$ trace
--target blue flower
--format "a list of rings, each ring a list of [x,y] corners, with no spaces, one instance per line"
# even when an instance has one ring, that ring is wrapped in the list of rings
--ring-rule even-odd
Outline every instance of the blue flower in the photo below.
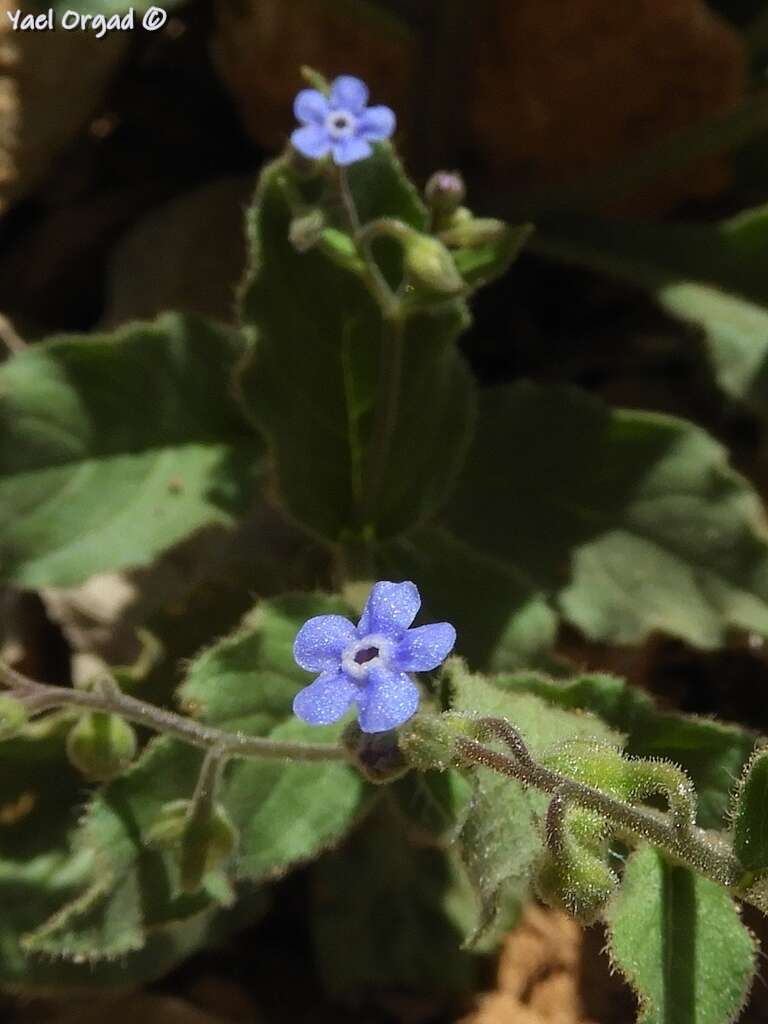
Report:
[[[339,76],[332,84],[329,97],[314,89],[306,89],[299,92],[294,101],[294,114],[302,126],[292,132],[291,141],[295,149],[307,158],[320,159],[330,152],[335,163],[344,166],[369,157],[372,153],[371,142],[388,139],[394,132],[396,120],[394,112],[386,106],[367,107],[368,87],[360,80],[351,76]]]
[[[293,708],[296,715],[310,725],[323,725],[337,722],[353,705],[357,706],[360,728],[369,734],[397,728],[417,711],[420,695],[418,687],[408,673],[435,669],[453,649],[456,638],[454,626],[444,622],[408,629],[421,605],[419,591],[413,582],[383,582],[374,584],[357,627],[341,615],[326,615],[310,618],[300,630],[294,642],[294,658],[302,669],[321,673],[313,683],[301,690],[294,699]]]

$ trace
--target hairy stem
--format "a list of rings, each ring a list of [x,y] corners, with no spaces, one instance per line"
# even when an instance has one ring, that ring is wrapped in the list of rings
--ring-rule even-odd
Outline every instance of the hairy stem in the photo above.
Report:
[[[502,719],[485,718],[477,721],[478,735],[500,739],[511,749],[511,756],[486,747],[477,740],[461,737],[456,740],[456,751],[460,760],[485,767],[546,793],[557,794],[558,802],[555,814],[565,806],[565,802],[573,803],[597,812],[613,823],[619,833],[649,842],[680,862],[724,886],[735,890],[743,876],[743,869],[729,847],[717,838],[692,824],[693,816],[684,818],[677,809],[668,814],[623,803],[592,787],[567,777],[536,762],[531,755],[522,737],[510,723]]]
[[[353,239],[365,264],[369,287],[380,309],[383,321],[383,331],[378,393],[373,433],[368,462],[365,468],[365,485],[361,504],[364,526],[372,521],[379,498],[386,470],[390,460],[400,401],[403,354],[403,311],[401,297],[392,290],[383,275],[373,255],[371,245],[375,238],[385,236],[403,241],[410,230],[394,218],[379,218],[365,225],[361,224],[345,171],[338,167],[338,184],[339,194]]]
[[[20,700],[32,717],[51,710],[70,707],[119,715],[126,720],[160,733],[174,736],[195,746],[216,749],[218,757],[264,758],[298,761],[346,760],[346,752],[341,746],[333,744],[309,744],[279,741],[221,730],[116,691],[105,692],[85,691],[45,684],[31,680],[5,665],[0,665],[0,675],[10,688],[10,694]]]
[[[390,462],[400,402],[403,355],[403,326],[400,320],[386,321],[381,353],[381,365],[379,379],[379,389],[372,442],[370,451],[363,508],[367,521],[371,518],[379,499],[386,470]]]

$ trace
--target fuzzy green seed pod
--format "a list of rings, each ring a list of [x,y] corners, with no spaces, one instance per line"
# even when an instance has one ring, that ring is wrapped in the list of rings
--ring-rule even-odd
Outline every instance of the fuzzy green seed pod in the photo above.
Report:
[[[66,747],[69,760],[89,782],[107,782],[121,774],[134,759],[137,749],[137,740],[135,731],[131,725],[118,716],[99,712],[85,713],[68,734]]]
[[[28,714],[24,705],[14,698],[7,695],[0,695],[0,741],[12,738],[17,735],[28,721]]]

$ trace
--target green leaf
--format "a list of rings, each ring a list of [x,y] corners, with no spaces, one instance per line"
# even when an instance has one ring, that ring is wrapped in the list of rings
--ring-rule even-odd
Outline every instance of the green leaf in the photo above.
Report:
[[[682,766],[692,778],[698,795],[698,824],[704,828],[720,828],[729,805],[734,779],[738,777],[754,746],[754,737],[748,730],[707,719],[661,711],[648,694],[618,678],[600,674],[584,674],[565,682],[522,672],[514,675],[495,677],[494,683],[505,690],[532,693],[559,707],[590,711],[626,737],[626,752],[637,757],[666,759]]]
[[[190,797],[202,759],[201,751],[164,737],[153,742],[130,770],[98,792],[92,801],[75,838],[75,848],[91,858],[91,876],[87,888],[24,940],[28,950],[82,962],[109,959],[143,948],[147,929],[189,917],[213,905],[210,894],[191,897],[178,894],[178,869],[171,855],[146,846],[143,838],[166,802]]]
[[[292,652],[293,641],[301,625],[313,615],[349,613],[347,607],[337,598],[320,595],[289,595],[260,603],[232,636],[224,639],[197,658],[178,693],[184,705],[204,722],[229,730],[305,742],[337,741],[344,726],[315,728],[292,718],[292,697],[313,678],[294,663]],[[359,774],[342,761],[308,763],[259,760],[236,760],[229,766],[222,796],[223,805],[240,833],[240,846],[235,869],[238,878],[253,880],[274,878],[338,842],[360,814],[369,789]]]
[[[261,602],[248,614],[235,632],[199,655],[190,665],[187,676],[177,695],[188,713],[210,724],[232,731],[242,731],[252,735],[264,734],[291,714],[293,696],[312,679],[293,660],[293,642],[300,627],[312,616],[324,614],[349,614],[349,610],[340,599],[319,595],[296,594]]]
[[[528,893],[531,875],[542,849],[539,824],[547,805],[547,796],[525,789],[514,780],[483,768],[472,771],[475,789],[458,837],[462,858],[478,897],[479,915],[467,941],[473,945],[483,937],[488,941],[498,932],[493,928],[501,912],[504,925],[509,925]],[[491,716],[508,718],[521,733],[534,757],[567,740],[579,738],[620,745],[620,738],[598,719],[589,715],[577,715],[548,705],[542,700],[530,694],[505,692],[480,676],[468,674],[457,658],[446,666],[445,676],[453,710],[474,716]]]
[[[639,1024],[729,1024],[736,1019],[745,1002],[755,968],[755,941],[742,923],[735,902],[720,886],[681,867],[668,864],[657,851],[647,848],[633,853],[626,864],[623,885],[607,912],[611,957],[635,990],[642,1006]]]
[[[267,903],[263,893],[244,890],[236,909],[223,912],[213,908],[199,913],[192,902],[170,904],[164,921],[160,902],[150,915],[153,927],[144,935],[144,948],[120,955],[119,959],[93,961],[94,950],[85,938],[97,945],[103,937],[124,950],[137,942],[136,925],[135,871],[126,871],[111,902],[93,890],[108,866],[93,848],[72,848],[72,835],[83,837],[76,824],[82,813],[83,782],[67,762],[63,748],[71,721],[59,717],[27,728],[23,736],[0,745],[0,933],[0,983],[26,991],[119,988],[154,980],[201,946],[222,938],[262,914]],[[127,802],[92,809],[85,820],[93,824],[97,817],[100,841],[118,840],[115,860],[125,865],[124,852],[132,848],[123,825],[130,823],[135,793]],[[141,877],[142,895],[149,902],[164,885],[163,864],[143,862],[147,875]],[[179,924],[169,921],[180,909],[187,914]],[[34,942],[48,918],[49,934]],[[116,919],[121,909],[126,913],[122,921]],[[72,959],[61,959],[65,948]],[[118,792],[126,793],[125,782]]]
[[[547,255],[595,269],[648,290],[665,311],[702,329],[706,350],[716,379],[728,396],[745,403],[766,417],[768,410],[768,206],[761,206],[716,224],[684,224],[666,225],[609,223],[596,220],[562,220],[542,229],[531,244]]]
[[[339,850],[320,860],[313,872],[313,937],[322,979],[331,995],[362,995],[378,990],[405,989],[418,992],[455,994],[471,991],[476,973],[476,959],[460,949],[461,938],[473,913],[473,897],[459,864],[444,852],[409,843],[400,821],[393,815],[379,812],[365,822]]]
[[[196,317],[167,314],[152,324],[129,325],[111,335],[63,336],[29,348],[0,367],[0,572],[4,581],[27,587],[76,584],[96,572],[149,563],[160,552],[206,523],[229,523],[251,498],[260,464],[261,444],[235,407],[230,392],[232,370],[244,347],[237,334]]]
[[[228,777],[223,803],[241,834],[241,846],[236,866],[238,878],[254,881],[279,877],[295,865],[311,859],[340,841],[362,812],[370,789],[359,774],[341,761],[309,763],[262,760],[244,760],[233,763]],[[304,742],[330,742],[340,737],[341,726],[313,727],[294,719],[269,732],[271,739]]]
[[[734,802],[733,817],[734,851],[744,867],[752,871],[765,871],[768,867],[768,751],[758,750],[748,766],[738,788]]]
[[[480,669],[505,670],[534,665],[553,648],[556,639],[557,617],[542,593],[513,565],[496,560],[460,540],[446,529],[424,528],[384,547],[379,553],[377,565],[383,578],[403,578],[418,581],[426,621],[449,621],[455,626],[458,636],[457,647],[470,664]]]
[[[487,394],[474,445],[447,516],[454,531],[466,543],[511,567],[541,589],[558,595],[563,614],[590,638],[616,643],[634,643],[658,629],[702,647],[717,647],[731,626],[763,633],[768,631],[768,534],[760,501],[747,482],[729,467],[724,449],[700,429],[684,421],[657,414],[610,409],[585,394],[564,388],[544,388],[525,383]]]
[[[381,314],[358,270],[340,265],[319,246],[301,254],[289,243],[289,229],[297,204],[314,203],[318,199],[316,182],[301,182],[283,158],[265,168],[254,206],[247,217],[252,262],[243,297],[243,317],[257,337],[253,359],[241,378],[243,394],[253,417],[268,438],[275,463],[279,496],[293,516],[315,532],[333,541],[366,529],[385,539],[433,513],[445,498],[463,459],[470,431],[472,396],[470,377],[453,343],[468,322],[468,310],[461,300],[445,302],[431,312],[415,312],[404,321],[401,384],[389,458],[382,468],[370,466],[384,345],[389,344]],[[362,222],[381,216],[396,216],[421,231],[426,213],[388,146],[381,145],[373,157],[352,167],[349,180]],[[400,279],[402,261],[399,246],[383,242],[375,247],[383,271],[392,282]],[[368,473],[382,472],[379,503],[367,516],[361,512]],[[291,382],[291,401],[285,401],[286,380]]]

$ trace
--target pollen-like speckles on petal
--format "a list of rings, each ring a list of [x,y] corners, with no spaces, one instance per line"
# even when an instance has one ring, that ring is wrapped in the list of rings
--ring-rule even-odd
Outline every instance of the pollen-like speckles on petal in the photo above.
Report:
[[[337,721],[354,705],[357,709],[360,726],[364,732],[375,733],[396,728],[412,717],[419,705],[419,688],[408,673],[435,669],[452,651],[456,638],[455,628],[447,622],[409,628],[420,606],[420,595],[414,583],[381,581],[373,587],[357,627],[345,618],[335,615],[318,616],[307,621],[296,636],[293,654],[300,667],[322,673],[296,695],[293,711],[308,724],[325,725]]]

